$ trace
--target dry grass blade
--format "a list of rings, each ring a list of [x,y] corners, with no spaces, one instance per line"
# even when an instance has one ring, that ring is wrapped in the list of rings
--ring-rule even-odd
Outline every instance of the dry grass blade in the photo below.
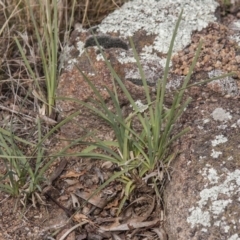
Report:
[[[102,21],[104,17],[117,8],[118,8],[126,2],[128,1],[126,0],[86,0],[79,3],[77,5],[79,9],[79,14],[81,17],[83,26],[86,27],[94,26]]]
[[[142,222],[137,219],[139,218],[133,218],[132,217],[131,222],[118,225],[120,226],[104,227],[100,227],[99,231],[111,231],[109,232],[116,231],[126,231],[141,228],[145,228],[153,226],[159,223],[159,219],[155,219],[151,221]]]
[[[20,0],[16,5],[10,16],[7,18],[0,30],[0,36],[3,32],[3,30],[7,27],[10,20],[17,12],[20,4],[22,1]],[[0,2],[0,6],[1,4],[3,8],[6,8],[5,4],[1,1]]]

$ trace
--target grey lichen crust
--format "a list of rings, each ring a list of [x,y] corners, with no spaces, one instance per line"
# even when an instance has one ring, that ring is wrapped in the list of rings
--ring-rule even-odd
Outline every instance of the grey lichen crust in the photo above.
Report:
[[[190,215],[187,219],[187,222],[190,223],[192,228],[201,225],[202,227],[202,231],[207,231],[206,227],[211,227],[215,226],[219,228],[219,231],[226,232],[227,234],[230,228],[236,228],[237,223],[235,215],[231,218],[227,219],[223,216],[227,208],[229,208],[228,211],[233,203],[233,199],[237,199],[240,185],[240,170],[235,170],[234,172],[230,172],[226,169],[224,169],[225,173],[225,179],[221,184],[219,179],[223,178],[223,174],[219,175],[217,171],[208,164],[202,171],[202,175],[208,177],[209,183],[205,187],[200,193],[200,200],[198,201],[196,206],[189,209]],[[239,236],[236,234],[227,239],[239,239]],[[239,199],[236,202],[237,205],[239,203]]]
[[[214,13],[218,5],[217,1],[211,0],[167,0],[134,0],[126,3],[119,9],[115,11],[102,21],[102,22],[99,26],[99,31],[106,34],[106,33],[119,32],[120,36],[126,38],[134,35],[134,33],[141,29],[146,31],[148,35],[156,35],[156,37],[152,49],[162,53],[167,53],[172,35],[178,16],[182,9],[184,9],[182,20],[178,32],[177,38],[175,42],[174,51],[175,52],[182,49],[190,43],[192,32],[196,30],[200,31],[208,25],[208,23],[216,20]]]
[[[220,89],[223,94],[227,94],[229,96],[234,97],[239,96],[239,91],[238,86],[235,80],[230,76],[227,77],[223,78],[222,78],[218,80],[215,80],[209,83],[209,85],[213,85],[216,84],[218,85]],[[222,71],[218,70],[214,70],[208,73],[209,78],[214,78],[212,77],[220,76],[224,74]]]
[[[136,62],[132,52],[131,47],[127,52],[128,47],[127,42],[129,37],[131,37],[140,30],[143,30],[147,35],[156,36],[152,45],[143,46],[142,50],[138,53],[141,60],[146,66],[149,63],[154,63],[158,72],[159,67],[164,68],[165,66],[166,58],[158,56],[156,53],[160,53],[167,54],[175,24],[182,9],[184,10],[182,19],[174,45],[173,53],[174,53],[186,47],[191,42],[191,35],[193,31],[197,30],[199,31],[208,26],[209,23],[216,20],[214,13],[218,5],[217,1],[213,0],[159,0],[133,0],[126,3],[120,8],[116,10],[104,19],[94,32],[98,38],[100,45],[105,48],[111,48],[113,47],[126,50],[120,53],[118,59],[120,63]],[[93,37],[89,37],[86,42],[78,42],[77,47],[80,57],[84,51],[85,47],[97,45]],[[107,35],[111,35],[116,32],[119,37],[120,38],[106,37]],[[71,69],[73,65],[74,59],[69,62],[68,68]],[[97,60],[103,60],[99,55]],[[139,74],[136,69],[136,74],[139,75]],[[131,75],[129,78],[133,78]]]

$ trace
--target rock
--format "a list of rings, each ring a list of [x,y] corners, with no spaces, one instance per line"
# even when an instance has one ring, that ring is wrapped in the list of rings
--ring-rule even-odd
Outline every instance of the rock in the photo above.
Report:
[[[141,99],[144,95],[144,91],[142,87],[138,87],[142,82],[133,52],[129,44],[128,38],[132,37],[134,43],[140,58],[140,62],[148,82],[149,86],[155,86],[158,79],[161,77],[166,60],[166,56],[175,24],[183,6],[187,6],[186,10],[179,28],[180,33],[177,37],[174,52],[176,52],[191,42],[191,33],[195,30],[200,30],[207,26],[210,21],[216,20],[214,12],[218,5],[215,1],[206,0],[200,3],[197,1],[180,1],[158,2],[154,0],[148,1],[137,0],[127,3],[103,20],[101,24],[95,28],[88,30],[82,29],[81,25],[76,26],[72,34],[69,44],[62,55],[64,70],[61,75],[57,91],[57,96],[62,96],[76,99],[86,101],[93,97],[93,92],[75,65],[81,69],[94,84],[106,101],[108,102],[109,96],[106,90],[106,86],[111,90],[113,89],[111,73],[107,67],[99,50],[94,44],[92,33],[96,33],[101,45],[104,49],[106,56],[121,79],[123,81],[135,100]],[[76,117],[72,123],[70,128],[68,124],[62,128],[62,133],[70,138],[76,137],[83,134],[83,130],[92,125],[91,120],[88,125],[79,126],[79,123],[84,122],[84,116],[90,119],[89,112],[82,110],[81,117]],[[61,117],[64,118],[74,111],[79,108],[79,105],[71,101],[57,101],[57,107],[61,113]],[[198,12],[198,18],[195,17]],[[121,99],[124,105],[124,100]]]
[[[191,134],[185,136],[182,140],[182,153],[175,160],[172,166],[174,170],[171,179],[166,188],[165,195],[165,199],[167,215],[167,228],[170,240],[176,239],[180,240],[187,239],[195,240],[200,239],[239,239],[240,197],[240,168],[239,154],[240,114],[238,100],[223,98],[215,94],[217,101],[206,101],[202,103],[195,103],[187,111],[188,119],[187,126],[191,126]]]
[[[166,227],[170,240],[203,239],[239,239],[240,195],[239,188],[240,182],[239,159],[238,155],[240,123],[239,96],[240,61],[238,36],[240,32],[237,21],[226,26],[218,22],[215,15],[218,4],[213,0],[192,1],[182,0],[159,1],[151,0],[134,0],[127,3],[104,19],[100,25],[88,30],[83,29],[80,25],[76,25],[71,37],[69,44],[62,55],[63,63],[63,71],[58,85],[57,95],[76,99],[81,101],[90,102],[95,99],[93,92],[76,66],[85,74],[98,90],[106,103],[113,108],[106,87],[113,91],[113,78],[107,66],[101,53],[95,43],[93,35],[98,39],[100,47],[125,86],[130,92],[134,100],[145,100],[141,78],[128,37],[132,37],[147,81],[153,95],[157,81],[162,77],[166,61],[166,57],[174,27],[181,9],[184,8],[183,18],[180,25],[174,47],[173,54],[167,88],[170,94],[180,87],[184,77],[188,72],[196,51],[199,41],[203,40],[202,50],[190,83],[196,83],[232,71],[236,72],[233,77],[228,77],[203,85],[197,85],[187,90],[186,94],[192,97],[193,101],[186,110],[179,124],[183,126],[191,126],[192,131],[183,137],[176,148],[180,148],[181,153],[172,164],[173,171],[171,180],[166,187],[165,199],[166,209]],[[61,129],[64,137],[73,139],[81,136],[90,129],[95,130],[105,139],[111,137],[110,128],[87,110],[72,101],[58,100],[57,105],[63,119],[71,113],[79,109],[82,113]],[[121,105],[129,104],[121,90],[117,88]]]

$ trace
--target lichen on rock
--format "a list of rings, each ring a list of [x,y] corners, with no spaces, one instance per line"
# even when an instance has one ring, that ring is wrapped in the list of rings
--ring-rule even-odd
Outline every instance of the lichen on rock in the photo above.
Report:
[[[168,50],[171,38],[178,16],[182,9],[184,10],[181,23],[178,31],[179,33],[175,41],[174,52],[181,50],[191,42],[191,35],[193,31],[197,30],[199,31],[206,27],[209,23],[217,20],[213,13],[214,13],[218,5],[217,1],[211,0],[204,0],[200,1],[196,0],[188,1],[190,0],[171,0],[167,1],[145,0],[133,0],[135,1],[130,1],[104,19],[99,27],[99,31],[105,33],[116,33],[123,37],[127,38],[134,35],[138,31],[144,31],[148,35],[155,35],[156,37],[154,41],[152,50],[166,54]]]
[[[188,72],[200,40],[203,39],[202,51],[191,79],[191,83],[199,82],[210,77],[214,77],[226,72],[235,71],[236,77],[228,77],[205,85],[193,86],[185,91],[194,99],[185,112],[182,120],[176,124],[182,127],[191,127],[192,131],[181,139],[181,151],[172,166],[173,170],[172,180],[166,188],[166,205],[167,219],[166,224],[169,235],[169,240],[226,239],[234,240],[239,239],[239,221],[240,211],[236,207],[239,203],[239,153],[240,115],[238,97],[239,97],[240,57],[236,49],[237,44],[234,39],[230,37],[231,30],[216,21],[215,13],[218,3],[213,0],[171,0],[167,1],[143,0],[134,0],[127,3],[104,19],[93,31],[98,40],[106,57],[137,103],[144,103],[144,91],[142,85],[142,80],[128,38],[131,36],[140,59],[141,64],[149,85],[153,86],[162,76],[166,62],[166,57],[174,27],[180,12],[184,10],[174,47],[170,72],[167,85],[167,93],[176,91],[181,85],[184,78]],[[84,101],[92,100],[94,96],[93,92],[75,66],[79,67],[99,91],[105,101],[109,101],[109,95],[105,88],[112,90],[113,78],[98,48],[94,42],[93,32],[76,27],[72,34],[68,49],[71,53],[66,55],[65,68],[61,76],[58,88],[58,95],[71,97]],[[65,133],[71,136],[78,136],[83,133],[79,129],[79,122],[82,129],[92,128],[96,122],[89,113],[82,111],[82,115],[74,119],[74,124],[68,124],[65,128]],[[65,117],[77,108],[76,104],[57,101]],[[102,124],[97,124],[104,136],[108,131],[103,132]],[[124,100],[126,105],[126,99],[120,92],[120,101]]]

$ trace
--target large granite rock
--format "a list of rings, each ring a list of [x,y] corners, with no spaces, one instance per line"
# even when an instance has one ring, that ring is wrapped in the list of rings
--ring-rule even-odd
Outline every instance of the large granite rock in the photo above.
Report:
[[[200,89],[193,93],[200,98],[200,101],[194,103],[187,109],[185,117],[186,125],[191,127],[192,131],[181,140],[181,154],[174,161],[172,165],[173,171],[171,179],[166,188],[165,195],[165,206],[167,218],[167,226],[169,239],[217,239],[239,239],[240,195],[240,174],[239,147],[240,121],[239,100],[235,99],[222,97],[218,94],[211,94]],[[204,94],[207,99],[201,99]]]
[[[176,147],[182,153],[173,161],[171,181],[166,185],[165,201],[166,219],[165,226],[170,240],[203,239],[226,239],[235,240],[240,239],[239,219],[240,215],[240,174],[239,167],[240,163],[238,154],[240,125],[239,94],[240,60],[238,43],[239,39],[239,21],[231,22],[228,27],[217,22],[217,12],[218,3],[213,0],[174,0],[166,1],[144,0],[134,0],[127,3],[104,19],[102,23],[94,28],[86,30],[77,24],[71,36],[69,44],[62,55],[63,59],[63,69],[58,88],[58,96],[69,97],[84,101],[91,101],[94,97],[93,92],[86,82],[76,66],[77,65],[95,85],[108,104],[109,98],[106,88],[113,89],[113,78],[92,36],[94,32],[107,58],[135,100],[144,99],[144,94],[139,73],[128,38],[132,37],[140,58],[141,63],[149,85],[153,93],[156,82],[161,78],[172,33],[180,11],[184,9],[183,18],[179,28],[172,59],[168,85],[169,92],[180,86],[183,78],[187,73],[200,39],[204,41],[201,54],[191,81],[193,83],[228,72],[235,71],[234,78],[229,77],[215,81],[203,86],[194,86],[185,93],[193,98],[181,121],[182,126],[191,126],[192,131],[182,139]],[[71,122],[62,128],[63,137],[73,138],[81,136],[87,129],[95,127],[98,132],[102,132],[103,138],[107,136],[108,130],[99,123],[97,127],[93,124],[98,118],[82,108],[82,113]],[[80,108],[76,103],[69,101],[62,101],[58,100],[57,104],[63,118]],[[118,88],[120,100],[123,105],[129,103]]]

